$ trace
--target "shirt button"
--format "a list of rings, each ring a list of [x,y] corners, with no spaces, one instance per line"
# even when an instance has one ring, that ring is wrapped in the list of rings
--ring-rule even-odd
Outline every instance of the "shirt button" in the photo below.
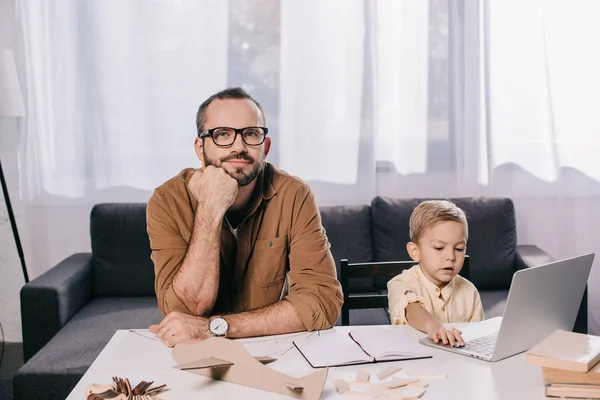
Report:
[[[442,311],[445,312],[446,308],[444,307],[442,307]]]
[[[268,247],[271,247],[272,245],[272,241],[269,241],[267,244]]]

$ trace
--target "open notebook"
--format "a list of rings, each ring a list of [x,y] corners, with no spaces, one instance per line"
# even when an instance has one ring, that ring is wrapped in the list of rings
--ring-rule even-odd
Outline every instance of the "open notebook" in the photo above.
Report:
[[[293,342],[295,346],[313,368],[361,364],[379,362],[426,358],[430,358],[430,355],[422,351],[423,347],[416,341],[411,340],[392,327],[371,327],[355,329],[348,333],[325,333],[320,336]]]

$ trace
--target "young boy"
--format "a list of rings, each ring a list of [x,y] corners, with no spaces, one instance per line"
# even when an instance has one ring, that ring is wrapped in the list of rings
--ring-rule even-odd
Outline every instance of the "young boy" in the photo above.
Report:
[[[458,275],[463,266],[468,236],[468,227],[465,213],[454,204],[448,201],[425,201],[418,205],[412,213],[409,224],[411,241],[407,245],[407,250],[411,258],[420,263],[405,271],[388,282],[389,311],[392,319],[392,324],[408,324],[425,333],[434,341],[452,345],[458,344],[464,345],[460,330],[447,328],[442,323],[482,321],[484,317],[481,301],[478,291],[472,283]]]

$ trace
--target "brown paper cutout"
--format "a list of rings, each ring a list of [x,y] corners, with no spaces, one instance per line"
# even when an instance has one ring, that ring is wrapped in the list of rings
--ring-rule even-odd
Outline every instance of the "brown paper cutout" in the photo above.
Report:
[[[316,400],[320,398],[327,377],[328,369],[323,369],[302,378],[295,378],[284,374],[264,365],[254,357],[239,343],[225,338],[213,337],[200,342],[177,344],[172,351],[172,356],[179,365],[189,364],[193,362],[202,362],[208,358],[214,358],[220,362],[214,364],[195,369],[186,369],[185,371],[215,379],[291,396],[299,399]],[[233,365],[217,367],[224,361]]]

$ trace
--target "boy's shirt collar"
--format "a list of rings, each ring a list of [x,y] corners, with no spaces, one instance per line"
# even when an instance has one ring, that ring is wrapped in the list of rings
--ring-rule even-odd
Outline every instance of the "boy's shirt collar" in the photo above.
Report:
[[[445,300],[449,299],[452,294],[456,279],[455,275],[450,282],[446,286],[441,289],[427,278],[422,271],[420,264],[417,264],[416,272],[419,279],[423,285],[431,295],[435,297],[439,297],[440,293]]]

